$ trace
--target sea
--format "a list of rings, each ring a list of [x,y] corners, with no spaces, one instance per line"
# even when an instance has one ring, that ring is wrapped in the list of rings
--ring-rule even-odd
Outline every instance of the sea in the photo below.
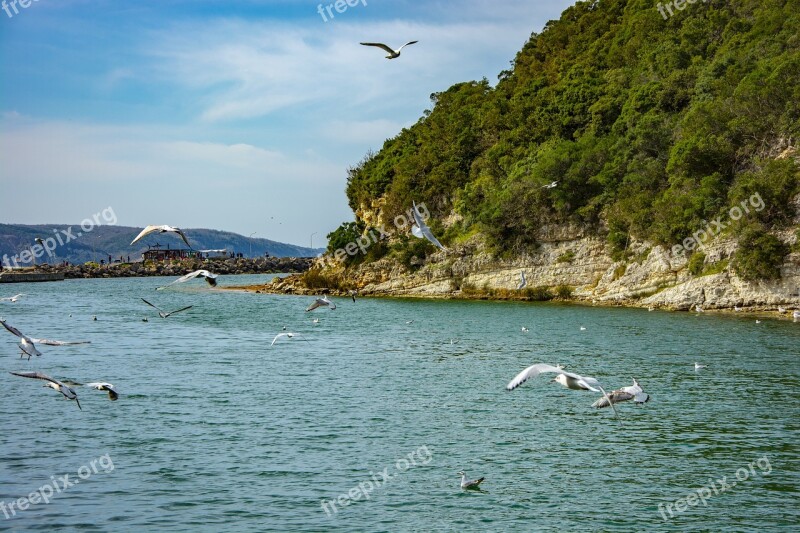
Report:
[[[0,302],[0,317],[30,337],[70,341],[89,340],[91,345],[39,346],[41,357],[21,358],[15,337],[0,328],[0,418],[0,531],[205,532],[250,531],[310,532],[483,531],[799,531],[800,520],[800,324],[770,316],[674,312],[543,303],[332,297],[337,309],[305,310],[314,297],[223,290],[229,287],[267,282],[272,276],[220,276],[220,289],[211,289],[201,279],[156,292],[169,278],[86,279],[47,283],[0,285],[0,297],[24,293],[17,303]],[[591,407],[600,394],[563,388],[545,373],[508,392],[506,385],[518,373],[535,362],[564,366],[565,371],[596,378],[607,391],[639,382],[651,398],[647,404],[618,403],[617,412]],[[120,394],[115,402],[103,391],[73,384],[82,408],[37,380],[14,376],[8,372],[39,372],[76,383],[109,382]],[[459,470],[470,479],[485,478],[478,490],[461,490]],[[193,307],[163,319],[142,298],[165,310]]]

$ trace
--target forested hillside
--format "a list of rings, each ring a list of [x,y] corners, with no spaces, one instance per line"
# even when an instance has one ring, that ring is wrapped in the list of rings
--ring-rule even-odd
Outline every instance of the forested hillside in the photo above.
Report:
[[[770,234],[792,226],[792,200],[800,191],[797,143],[800,138],[800,3],[796,0],[714,0],[689,4],[665,20],[652,0],[602,0],[577,3],[528,40],[494,87],[486,80],[461,83],[431,96],[432,108],[416,123],[349,170],[347,194],[357,222],[343,225],[329,236],[332,245],[407,210],[413,201],[424,202],[432,214],[430,225],[447,247],[480,234],[499,257],[524,253],[546,237],[545,227],[572,223],[604,237],[621,256],[632,237],[671,247],[715,219],[727,220],[730,208],[758,193],[766,207],[732,222],[725,231],[747,241],[755,262],[779,262],[789,249]],[[365,258],[369,261],[388,254],[433,253],[432,245],[398,234],[391,244],[375,246]],[[772,277],[776,270],[755,266],[750,277]]]

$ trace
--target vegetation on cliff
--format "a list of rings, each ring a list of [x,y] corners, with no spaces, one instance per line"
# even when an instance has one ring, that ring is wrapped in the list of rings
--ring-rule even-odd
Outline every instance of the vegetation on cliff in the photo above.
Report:
[[[329,251],[369,229],[361,217],[380,208],[382,220],[389,220],[407,210],[413,200],[425,202],[432,215],[431,225],[446,245],[455,244],[481,232],[500,255],[516,255],[536,246],[553,224],[573,223],[602,235],[622,255],[632,237],[671,247],[715,219],[730,223],[725,230],[739,236],[748,248],[732,263],[749,279],[776,277],[776,266],[789,250],[766,233],[792,225],[792,200],[800,191],[797,140],[800,136],[800,9],[796,0],[740,0],[690,4],[665,21],[651,0],[600,0],[576,3],[527,42],[493,88],[487,80],[460,83],[431,97],[433,105],[415,125],[386,141],[381,151],[369,154],[348,172],[347,195],[357,221],[344,224],[330,235]],[[389,252],[401,260],[435,251],[428,243],[404,236],[369,252],[371,257],[349,258],[350,263],[377,259]],[[758,193],[766,206],[733,222],[728,210]],[[440,222],[448,216],[452,222],[445,227]]]

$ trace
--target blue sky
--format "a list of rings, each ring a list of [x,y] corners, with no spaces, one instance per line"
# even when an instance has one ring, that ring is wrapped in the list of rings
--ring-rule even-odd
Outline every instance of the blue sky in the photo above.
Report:
[[[344,193],[347,167],[356,164],[368,150],[379,150],[384,141],[417,121],[430,103],[429,96],[459,82],[487,77],[492,84],[530,36],[573,3],[567,0],[453,1],[365,0],[324,21],[314,0],[31,0],[30,6],[0,15],[0,223],[77,223],[110,205],[122,225],[170,224],[186,228],[207,227],[299,244],[322,244],[327,233],[352,216]],[[409,40],[420,40],[395,60],[386,61],[381,50],[360,46],[359,41],[380,41],[396,47]]]

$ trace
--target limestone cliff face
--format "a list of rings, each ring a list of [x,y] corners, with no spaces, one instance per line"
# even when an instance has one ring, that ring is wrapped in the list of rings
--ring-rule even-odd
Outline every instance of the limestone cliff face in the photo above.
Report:
[[[455,298],[530,298],[530,293],[516,290],[524,271],[528,288],[543,287],[569,287],[572,299],[602,303],[687,310],[695,304],[708,309],[727,309],[737,306],[758,310],[780,307],[800,308],[800,253],[795,252],[786,257],[780,281],[748,282],[738,277],[729,264],[737,247],[735,237],[719,237],[704,246],[706,275],[694,275],[689,272],[687,255],[675,255],[671,250],[645,242],[629,243],[627,260],[615,261],[604,239],[586,234],[579,228],[568,226],[541,228],[545,239],[535,251],[509,260],[496,259],[489,255],[478,236],[469,242],[432,255],[414,272],[395,261],[386,259],[348,269],[327,264],[322,272],[339,281],[339,290],[331,286],[327,292],[334,294],[353,287],[365,295],[409,296]],[[325,291],[322,287],[305,288],[299,276],[276,281],[268,290],[311,294]],[[796,228],[776,235],[791,246],[797,244]],[[795,222],[800,226],[800,197],[797,197],[798,217]]]

